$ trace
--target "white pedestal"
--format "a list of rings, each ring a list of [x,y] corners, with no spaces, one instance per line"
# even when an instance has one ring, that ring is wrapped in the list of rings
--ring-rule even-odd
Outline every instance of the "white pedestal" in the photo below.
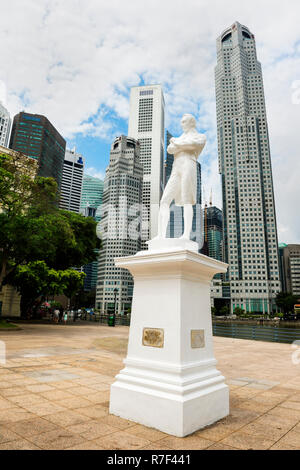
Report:
[[[156,243],[155,249],[138,253],[134,256],[115,259],[116,266],[129,269],[134,278],[134,289],[128,350],[124,369],[120,371],[111,387],[110,406],[110,413],[179,437],[185,436],[228,415],[229,411],[229,392],[223,377],[217,369],[213,353],[210,296],[210,282],[214,274],[226,271],[227,265],[196,252],[178,247],[172,251],[166,251],[166,246],[161,247],[164,251],[159,252],[159,247]],[[178,242],[185,245],[186,239]]]

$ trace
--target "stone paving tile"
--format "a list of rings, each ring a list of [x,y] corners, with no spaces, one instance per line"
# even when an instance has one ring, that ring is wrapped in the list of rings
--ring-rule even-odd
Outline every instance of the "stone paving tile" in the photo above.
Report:
[[[26,405],[33,405],[37,404],[48,403],[48,401],[44,398],[36,394],[32,394],[28,393],[27,394],[14,396],[12,397],[8,397],[8,400],[13,403],[22,407]]]
[[[14,432],[6,426],[4,426],[0,425],[0,444],[20,439],[20,436]]]
[[[168,436],[168,435],[162,432],[155,429],[143,426],[143,425],[138,424],[136,425],[131,427],[126,430],[126,432],[146,439],[152,442],[158,441]]]
[[[110,395],[110,393],[96,392],[92,394],[85,395],[85,398],[91,402],[95,403],[96,404],[100,404],[108,400]]]
[[[0,397],[7,398],[14,396],[25,394],[27,391],[26,387],[14,387],[10,388],[0,389]]]
[[[100,405],[96,405],[87,407],[79,408],[73,410],[87,417],[92,418],[100,418],[108,414],[108,412],[105,408]]]
[[[19,407],[14,407],[16,408],[10,408],[6,410],[0,410],[0,424],[4,424],[14,422],[20,421],[33,418],[33,414],[26,410]]]
[[[14,408],[15,406],[15,404],[8,400],[0,398],[0,411],[3,410],[9,409],[10,408]]]
[[[61,411],[65,411],[65,408],[62,407],[54,403],[52,403],[48,401],[47,403],[36,404],[28,405],[23,405],[23,407],[31,413],[32,413],[39,416],[45,416],[56,413]],[[1,422],[1,417],[0,420]]]
[[[65,450],[105,450],[105,449],[94,442],[90,441],[86,441],[81,444],[76,445],[71,447],[65,448]]]
[[[165,445],[161,444],[160,443],[156,441],[157,442],[152,442],[147,446],[143,447],[141,450],[171,450],[170,448]]]
[[[14,441],[1,444],[0,445],[0,450],[40,450],[40,448],[35,445],[27,440],[23,439],[19,439]]]
[[[52,414],[46,415],[45,418],[46,419],[52,423],[65,427],[82,423],[88,421],[90,418],[74,411],[69,410],[65,410],[60,412]]]
[[[91,388],[100,392],[105,391],[110,391],[111,384],[99,383],[101,382],[97,383],[90,384],[90,388]]]
[[[261,422],[260,422],[255,421],[243,427],[242,430],[243,433],[247,433],[258,437],[265,438],[267,435],[267,439],[272,441],[274,442],[278,440],[286,434],[286,429],[269,425]]]
[[[67,390],[72,394],[77,396],[80,395],[84,395],[93,394],[94,392],[95,391],[91,388],[84,386],[80,386],[76,387],[73,387]]]
[[[217,444],[214,444],[208,448],[207,449],[207,450],[211,450],[224,451],[228,450],[232,451],[233,450],[241,450],[224,444],[219,443],[215,443]]]
[[[65,429],[61,428],[58,428],[54,431],[44,433],[34,436],[28,437],[28,440],[34,444],[42,449],[59,450],[74,446],[80,444],[84,442],[84,440],[81,436],[77,435],[71,433]]]
[[[195,436],[214,441],[218,441],[226,437],[234,432],[244,426],[244,424],[240,423],[228,423],[230,424],[222,423],[215,423],[217,424],[212,425],[201,430],[195,432]]]
[[[172,436],[169,436],[159,441],[159,444],[166,445],[171,449],[178,450],[176,449],[185,450],[200,450],[208,448],[211,445],[215,443],[210,440],[202,438],[194,434],[191,435],[184,438],[180,438]]]
[[[32,385],[28,385],[25,387],[26,389],[27,390],[34,393],[37,393],[51,391],[55,390],[56,389],[52,386],[44,384],[36,384]]]
[[[300,400],[299,402],[293,401],[285,401],[280,404],[281,407],[290,409],[300,411]]]
[[[281,438],[277,443],[281,445],[286,445],[294,447],[300,450],[300,433],[297,432],[292,429]]]
[[[61,407],[68,409],[75,409],[84,407],[91,406],[91,401],[81,396],[78,397],[72,396],[72,398],[68,398],[67,400],[59,400],[52,402],[52,403],[56,404]]]
[[[45,399],[54,401],[63,400],[67,400],[71,398],[74,398],[74,395],[69,392],[65,390],[60,390],[54,389],[54,390],[43,392],[42,391],[39,395],[40,397],[44,397]]]
[[[151,443],[150,441],[140,437],[130,434],[126,432],[120,432],[120,431],[109,435],[105,437],[94,440],[93,442],[100,445],[103,449],[116,450],[126,449],[129,450],[135,450],[143,448]]]
[[[13,386],[12,382],[4,381],[0,381],[0,392],[1,394],[1,390],[7,388],[11,388]]]
[[[287,408],[284,408],[280,406],[277,406],[273,408],[266,414],[269,414],[281,417],[287,417],[294,420],[295,424],[299,422],[300,420],[300,410],[291,409]]]
[[[264,437],[257,436],[239,431],[232,434],[220,442],[222,444],[228,445],[239,449],[246,450],[254,449],[259,450],[265,450],[270,448],[275,442]]]
[[[275,451],[282,450],[289,450],[293,451],[298,450],[300,449],[296,447],[294,447],[286,443],[282,442],[278,441],[280,442],[275,443],[269,450],[277,450]]]
[[[92,440],[111,434],[115,432],[119,432],[119,429],[102,422],[98,422],[95,420],[90,420],[90,421],[83,423],[67,427],[67,430],[74,434],[80,434],[80,436],[88,440]]]
[[[119,429],[120,430],[124,430],[136,425],[136,423],[132,421],[126,420],[122,418],[118,417],[114,415],[107,415],[99,421],[109,424]]]
[[[53,431],[58,427],[46,420],[39,417],[35,417],[35,418],[8,424],[7,425],[8,428],[15,433],[24,438],[25,437],[43,433]]]

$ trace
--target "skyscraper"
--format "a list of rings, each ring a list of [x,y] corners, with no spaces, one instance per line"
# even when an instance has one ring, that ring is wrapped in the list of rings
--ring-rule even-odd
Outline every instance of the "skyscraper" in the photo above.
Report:
[[[83,180],[82,192],[81,203],[81,212],[85,215],[90,215],[94,217],[96,221],[100,221],[100,213],[103,195],[103,190],[104,182],[99,178],[88,175],[84,175]]]
[[[300,244],[281,244],[279,245],[282,256],[281,255],[282,271],[282,291],[291,293],[296,296],[299,296],[300,301]]]
[[[191,240],[198,242],[200,251],[203,241],[202,213],[201,206],[201,166],[199,162],[196,162],[197,168],[197,184],[196,205],[193,206],[193,219],[191,237],[190,235]],[[184,227],[183,207],[175,205],[174,200],[170,206],[170,217],[167,229],[167,237],[172,238],[180,237],[183,233]],[[172,171],[174,156],[166,152],[166,158],[164,166],[164,186],[166,186]],[[172,136],[167,130],[166,135],[166,149],[168,146],[172,137]]]
[[[210,203],[209,207],[206,206],[204,210],[204,237],[207,244],[207,255],[217,260],[223,261],[222,260],[222,211],[218,208]],[[219,277],[221,275],[216,275]]]
[[[11,120],[9,112],[6,109],[0,102],[0,145],[6,147],[8,147],[9,140],[9,136],[11,125]]]
[[[238,306],[250,312],[269,312],[276,308],[274,299],[280,288],[277,235],[269,141],[261,66],[256,57],[255,38],[248,28],[236,22],[224,31],[217,40],[217,65],[215,71],[219,168],[222,178],[223,214],[223,234],[225,262],[229,263],[228,276],[231,292],[231,310]]]
[[[122,135],[114,140],[111,148],[109,165],[107,169],[104,184],[103,201],[100,228],[102,235],[103,245],[100,251],[99,257],[98,278],[96,294],[96,307],[103,312],[114,310],[116,301],[118,312],[127,311],[131,305],[133,289],[133,280],[128,270],[117,268],[113,258],[136,254],[141,248],[141,214],[143,167],[140,161],[140,143],[134,139]]]
[[[146,241],[157,235],[157,228],[159,204],[163,188],[164,139],[164,99],[162,89],[160,85],[150,85],[148,86],[140,86],[131,88],[130,101],[130,109],[128,135],[140,142],[140,160],[143,166],[144,175],[143,178],[143,195],[142,200],[144,208],[142,226],[142,240]]]
[[[82,194],[81,201],[81,207],[80,211],[83,215],[87,216],[92,217],[98,222],[100,221],[100,215],[102,202],[103,192],[103,182],[101,179],[87,175],[84,175],[83,180]],[[83,270],[86,275],[84,282],[84,290],[89,291],[96,288],[97,283],[98,269],[98,260],[96,260],[84,266],[83,265]],[[99,250],[97,248],[96,253],[98,254]]]
[[[65,154],[66,141],[45,116],[21,112],[14,117],[10,141],[10,148],[23,153],[29,157],[38,160],[39,166],[38,175],[45,177],[53,177],[56,181],[60,190],[63,169],[63,165]]]
[[[75,149],[72,150],[66,149],[63,167],[63,172],[61,184],[60,204],[60,208],[63,209],[79,213],[80,209],[82,190],[83,181],[84,163],[84,159],[81,154],[77,153]]]

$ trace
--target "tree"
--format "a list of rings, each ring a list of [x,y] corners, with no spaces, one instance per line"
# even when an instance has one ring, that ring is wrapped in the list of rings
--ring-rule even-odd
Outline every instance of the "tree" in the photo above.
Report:
[[[226,305],[225,305],[220,309],[220,313],[222,316],[226,316],[230,314],[230,310],[228,306]]]
[[[84,280],[85,274],[72,269],[61,270],[57,270],[48,267],[44,261],[34,261],[24,265],[18,266],[14,273],[7,277],[7,282],[15,287],[21,295],[21,312],[23,317],[27,317],[33,305],[40,305],[34,301],[40,297],[40,304],[44,301],[46,297],[64,294],[69,298],[82,288]]]
[[[282,310],[284,314],[286,314],[290,312],[293,312],[294,308],[294,306],[298,301],[298,297],[295,296],[290,293],[283,292],[279,292],[276,297],[276,305]]]
[[[239,307],[236,307],[234,311],[234,314],[239,317],[244,315],[245,314],[245,310]]]
[[[38,296],[46,293],[55,295],[55,281],[64,282],[67,293],[74,292],[75,286],[81,286],[83,274],[72,271],[69,266],[81,266],[95,260],[97,256],[94,250],[100,247],[100,241],[96,235],[96,222],[92,218],[59,209],[57,205],[58,194],[57,184],[53,178],[35,177],[36,161],[14,151],[13,155],[0,155],[0,288],[5,283],[9,283],[17,287],[22,296],[22,312],[27,311],[32,300]],[[66,271],[63,275],[55,271]]]

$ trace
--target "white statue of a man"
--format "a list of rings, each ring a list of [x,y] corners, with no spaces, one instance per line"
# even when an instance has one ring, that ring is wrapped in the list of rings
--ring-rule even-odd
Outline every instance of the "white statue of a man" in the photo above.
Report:
[[[190,114],[184,114],[181,120],[181,125],[184,133],[178,138],[171,138],[170,143],[167,149],[167,152],[174,155],[174,160],[171,175],[163,193],[160,203],[158,226],[158,236],[155,238],[166,238],[166,233],[170,215],[169,208],[171,203],[175,198],[175,205],[184,206],[184,234],[179,238],[189,239],[192,227],[193,215],[193,205],[196,204],[197,178],[197,171],[196,162],[199,155],[205,146],[206,138],[204,134],[199,134],[196,129],[196,119]]]

